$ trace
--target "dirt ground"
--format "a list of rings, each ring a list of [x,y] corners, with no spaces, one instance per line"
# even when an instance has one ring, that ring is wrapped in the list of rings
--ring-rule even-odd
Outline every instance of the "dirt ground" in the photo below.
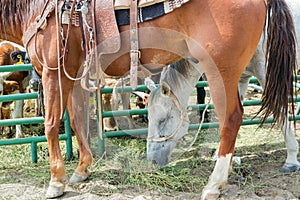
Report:
[[[282,140],[277,142],[275,137],[273,142],[271,140],[272,145],[268,145],[268,141],[261,143],[254,147],[245,145],[237,145],[236,150],[236,155],[241,159],[241,164],[233,164],[233,172],[229,175],[228,183],[221,191],[221,195],[219,199],[224,200],[293,200],[300,199],[300,170],[296,172],[288,174],[283,174],[278,171],[283,164],[286,156],[286,151]],[[103,189],[114,190],[117,185],[109,184],[94,177],[87,181],[73,186],[67,186],[65,194],[57,199],[70,200],[84,200],[88,199],[93,200],[167,200],[183,200],[200,199],[201,193],[170,191],[169,194],[163,194],[156,190],[149,190],[146,188],[142,188],[138,185],[112,193],[103,194]],[[47,181],[43,187],[33,184],[18,176],[18,181],[14,184],[0,184],[0,200],[37,200],[44,199],[47,188]],[[199,167],[191,170],[191,176],[203,176],[203,172],[207,179],[210,174],[205,172],[210,171],[213,166],[209,169]],[[247,112],[252,112],[252,109],[246,109]],[[242,131],[250,131],[246,127]],[[2,175],[0,173],[0,181]]]
[[[242,158],[242,162],[246,165],[239,167],[235,167],[234,171],[229,177],[228,184],[223,188],[219,199],[226,200],[278,200],[293,200],[300,199],[300,171],[289,174],[282,174],[278,171],[283,163],[281,162],[275,162],[276,160],[284,161],[285,155],[285,151],[283,148],[274,150],[269,149],[269,153],[252,152]],[[103,194],[103,188],[108,188],[113,190],[116,186],[104,182],[95,178],[93,179],[75,186],[68,186],[64,195],[56,199],[73,200],[84,200],[88,199],[93,200],[163,200],[171,200],[176,199],[181,200],[200,199],[201,194],[197,193],[181,192],[173,191],[171,195],[162,194],[158,191],[151,191],[138,187],[125,189],[112,194],[107,195]],[[26,184],[26,180],[19,180],[17,181],[22,183],[11,184],[0,184],[0,199],[11,200],[37,200],[44,199],[46,188],[42,188],[31,184]],[[194,170],[193,176],[197,176],[198,170]],[[204,174],[200,173],[198,175],[202,176]],[[268,162],[269,159],[273,162]]]

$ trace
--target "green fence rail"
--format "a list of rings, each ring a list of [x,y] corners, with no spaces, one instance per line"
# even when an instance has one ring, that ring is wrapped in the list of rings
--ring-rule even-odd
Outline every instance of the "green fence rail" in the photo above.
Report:
[[[105,139],[106,138],[121,136],[140,135],[147,134],[148,129],[146,127],[142,129],[125,130],[106,132],[104,135]],[[108,117],[119,116],[123,116],[138,115],[147,114],[147,109],[141,109],[139,110],[126,110],[121,112],[117,111],[111,111],[103,112],[103,118]],[[210,122],[208,123],[203,123],[200,129],[216,128],[220,127],[218,122]],[[253,118],[255,119],[247,120],[243,120],[242,125],[249,125],[260,124],[260,119],[258,118]],[[259,100],[250,100],[244,102],[243,106],[253,106],[260,105],[261,101]],[[206,104],[198,104],[194,105],[189,105],[188,107],[193,109],[194,110],[204,109],[206,106]],[[201,124],[190,124],[189,126],[189,130],[199,129],[200,125]],[[271,123],[273,122],[273,118],[269,118],[264,122],[267,123]],[[214,109],[214,108],[213,104],[209,104],[208,109]],[[295,115],[295,120],[300,120],[300,116],[298,114],[296,117]],[[300,102],[300,98],[295,98],[295,101]],[[291,117],[290,120],[292,120]]]
[[[2,65],[0,68],[0,72],[8,72],[23,71],[29,71],[33,70],[32,64],[21,64],[19,65]]]
[[[9,145],[27,144],[31,144],[31,154],[32,162],[36,163],[38,161],[37,150],[37,143],[46,142],[47,140],[46,136],[35,136],[31,137],[23,138],[8,139],[4,139],[0,140],[0,146]],[[72,159],[73,155],[72,144],[72,133],[70,125],[70,121],[69,116],[67,110],[66,111],[63,118],[65,133],[59,135],[59,140],[66,140],[66,149],[67,159]],[[0,120],[0,126],[7,126],[27,124],[35,124],[44,123],[44,117],[31,117],[29,118],[20,118],[12,119]],[[38,98],[38,93],[24,93],[22,94],[18,94],[6,95],[0,96],[0,102],[5,102],[18,100],[33,99]],[[26,64],[22,65],[9,65],[0,67],[0,72],[26,71],[32,70],[33,69],[31,64]]]

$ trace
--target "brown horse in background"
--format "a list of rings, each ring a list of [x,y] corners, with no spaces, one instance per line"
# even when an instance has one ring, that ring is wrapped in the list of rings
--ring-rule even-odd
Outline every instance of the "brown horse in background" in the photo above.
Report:
[[[28,71],[19,71],[17,72],[11,72],[9,73],[5,72],[0,74],[1,77],[4,74],[10,74],[5,78],[4,82],[0,82],[0,88],[3,88],[3,91],[0,90],[0,95],[4,95],[16,93],[26,93],[26,88],[29,84],[30,75]],[[24,62],[26,58],[24,50],[26,50],[22,46],[6,41],[0,41],[0,67],[3,65],[13,65],[19,62]],[[19,100],[14,102],[14,108],[12,113],[9,107],[12,102],[0,102],[1,111],[4,113],[3,118],[0,113],[0,119],[20,118],[23,117],[23,110],[24,100]],[[16,125],[16,138],[24,137],[22,130],[21,125]],[[0,127],[3,129],[3,133],[7,134],[11,134],[11,127]]]
[[[266,90],[263,106],[266,115],[273,114],[276,121],[281,120],[287,114],[288,96],[293,94],[292,83],[293,78],[292,69],[295,65],[294,58],[295,50],[293,24],[284,0],[236,0],[232,1],[216,0],[191,0],[169,14],[139,24],[139,36],[141,55],[140,62],[149,69],[154,70],[183,58],[196,58],[199,62],[207,77],[216,111],[220,121],[221,141],[218,161],[208,184],[203,193],[203,198],[217,198],[220,186],[226,182],[229,170],[237,133],[242,121],[243,109],[241,105],[238,93],[238,80],[244,69],[254,53],[265,24],[267,13],[269,17],[268,40],[267,55],[269,62],[270,68],[268,85],[279,84],[283,86],[282,90],[273,92]],[[80,156],[79,164],[69,182],[77,182],[85,180],[89,175],[88,168],[92,163],[92,155],[85,138],[85,130],[83,125],[82,106],[83,97],[70,77],[76,77],[85,58],[81,28],[73,25],[60,25],[59,13],[61,0],[0,0],[0,37],[25,46],[33,64],[42,77],[45,96],[45,132],[48,142],[51,174],[51,178],[46,196],[52,198],[62,195],[67,182],[67,178],[63,160],[59,147],[58,133],[61,120],[61,114],[67,106],[71,117],[71,125],[76,135],[79,144]],[[130,60],[129,25],[119,26],[121,42],[121,48],[115,54],[101,54],[101,62],[102,70],[110,76],[121,76],[129,70]],[[22,44],[26,31],[31,28],[36,32],[28,43]],[[95,10],[96,14],[101,2],[109,3],[110,1],[97,1],[93,0],[94,6],[89,5],[89,11]],[[52,7],[56,7],[42,21],[38,19]],[[164,135],[154,135],[149,131],[148,138],[153,139]],[[107,16],[95,15],[100,17],[96,20],[96,26],[99,30],[99,20]],[[285,70],[281,72],[279,66],[286,66]],[[157,157],[147,157],[155,162]],[[99,44],[102,52],[105,44]],[[76,90],[76,94],[71,97],[72,90]],[[38,24],[32,28],[31,24]],[[87,1],[81,0],[82,4]],[[67,39],[62,37],[68,35]]]

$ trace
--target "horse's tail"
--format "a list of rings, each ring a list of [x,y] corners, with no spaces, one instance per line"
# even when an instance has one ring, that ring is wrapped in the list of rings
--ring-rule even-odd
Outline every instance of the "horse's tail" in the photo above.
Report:
[[[293,97],[294,91],[293,83],[296,73],[296,47],[294,23],[289,8],[284,0],[268,0],[267,7],[267,36],[266,59],[267,70],[266,79],[266,85],[262,97],[262,104],[259,113],[263,114],[262,123],[265,122],[267,117],[273,114],[274,121],[273,126],[275,122],[283,125],[288,113],[288,108],[289,98],[293,109],[294,105]],[[292,115],[294,118],[294,110],[292,109]]]

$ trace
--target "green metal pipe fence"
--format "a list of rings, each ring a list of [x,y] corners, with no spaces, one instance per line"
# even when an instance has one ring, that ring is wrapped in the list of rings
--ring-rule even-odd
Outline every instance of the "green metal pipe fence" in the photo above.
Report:
[[[37,143],[46,142],[47,140],[46,136],[32,136],[34,137],[20,138],[10,139],[6,139],[0,140],[0,146],[9,145],[27,144],[31,144],[31,154],[32,162],[36,163],[38,161],[37,150]],[[70,159],[73,157],[72,144],[72,133],[70,125],[70,121],[69,116],[67,110],[66,111],[63,118],[65,133],[59,135],[59,140],[66,140],[66,150],[67,158]],[[44,123],[44,117],[31,117],[29,118],[22,118],[12,119],[0,120],[0,126],[7,126],[27,124],[35,124]],[[6,95],[0,96],[0,102],[5,102],[18,100],[33,99],[38,98],[38,93],[24,93],[22,94],[18,94]],[[0,67],[0,72],[26,71],[32,70],[33,68],[31,64],[26,64],[22,65],[9,65]]]
[[[142,128],[144,129],[125,130],[115,131],[105,133],[104,136],[106,138],[116,137],[125,136],[132,136],[143,135],[148,133],[148,129],[146,128]],[[201,129],[215,128],[219,128],[219,123],[217,122],[212,122],[208,123],[204,123],[202,124]],[[260,119],[252,119],[250,120],[243,120],[242,124],[243,126],[248,125],[253,125],[258,124],[260,123]],[[200,125],[201,124],[190,124],[189,126],[189,130],[195,130],[199,129]],[[271,123],[273,122],[273,118],[269,118],[264,122],[267,123]],[[300,116],[295,116],[295,120],[300,120]]]
[[[0,146],[5,145],[11,145],[31,143],[31,147],[32,161],[37,163],[37,143],[42,142],[46,142],[47,140],[45,136],[35,136],[37,137],[23,138],[4,140],[0,140]],[[100,153],[104,153],[105,149],[104,143],[104,139],[107,138],[120,136],[139,135],[147,134],[148,128],[144,128],[142,129],[124,130],[108,132],[103,134],[103,138],[102,139],[98,133],[98,140],[99,149]],[[60,140],[66,140],[67,146],[67,156],[70,160],[72,157],[72,132],[70,127],[69,118],[67,111],[66,112],[63,119],[65,127],[65,134],[60,134],[59,137]],[[43,123],[44,121],[43,117],[34,117],[32,118],[23,118],[7,120],[0,120],[0,126],[7,126],[21,124],[30,124]],[[138,110],[103,111],[102,112],[102,119],[108,117],[128,116],[135,115],[140,115],[147,114],[147,109],[140,109]],[[37,93],[32,93],[28,94],[24,94],[10,95],[0,96],[0,102],[16,100],[37,98]],[[5,66],[0,66],[0,72],[4,72],[32,70],[32,64],[23,64],[25,65]],[[213,128],[218,128],[220,123],[214,122],[212,123],[203,123],[201,129]],[[258,105],[262,102],[259,100],[252,100],[243,102],[243,106],[251,106]],[[253,119],[249,120],[243,120],[242,125],[251,125],[260,123],[260,119]],[[206,106],[206,104],[198,104],[196,105],[189,105],[189,109],[195,110],[204,109]],[[129,86],[122,87],[118,87],[118,91],[131,92],[134,90]],[[102,101],[102,94],[112,93],[113,88],[105,88],[101,90],[101,103]],[[208,83],[205,81],[201,81],[197,83],[196,87],[207,87]],[[136,87],[136,91],[143,91],[147,90],[147,86],[142,85]],[[190,124],[189,128],[190,130],[199,128],[200,124]],[[256,83],[258,82],[256,78],[251,78],[249,83]],[[274,119],[268,118],[265,123],[272,123]],[[209,104],[207,109],[214,109],[213,104]],[[97,130],[99,134],[100,128],[103,130],[103,127],[98,126]],[[295,120],[300,120],[300,116],[296,115]],[[295,98],[295,101],[299,103],[300,99],[299,98]],[[300,88],[299,84],[295,83],[295,87]],[[99,116],[97,112],[97,120],[100,121]],[[300,76],[297,76],[297,79],[300,79]]]
[[[27,144],[30,143],[31,145],[31,154],[32,162],[36,163],[38,159],[37,152],[37,143],[44,142],[48,141],[47,140],[46,136],[34,136],[32,137],[22,138],[6,139],[0,140],[0,146],[9,145]],[[59,134],[59,140],[65,140],[66,142],[66,151],[67,159],[71,160],[73,156],[72,147],[72,130],[71,132],[69,117],[67,112],[65,112],[63,119],[64,122],[65,132],[64,134]],[[31,118],[22,118],[14,119],[0,120],[0,127],[3,126],[9,126],[23,124],[36,124],[45,122],[43,117],[33,117]]]
[[[147,134],[148,130],[147,128],[144,128],[142,129],[128,130],[114,131],[106,133],[105,134],[105,138],[109,138],[114,137],[123,136],[140,135]],[[218,122],[212,122],[210,123],[203,123],[201,127],[201,129],[216,128],[220,127]],[[242,126],[243,125],[251,125],[258,124],[260,123],[260,119],[254,119],[250,120],[243,120]],[[199,129],[200,125],[201,124],[190,124],[189,126],[189,130],[192,130]],[[271,123],[273,122],[273,118],[268,118],[265,123]],[[297,120],[300,120],[300,116],[295,116],[296,121]]]
[[[103,130],[103,139],[99,142],[99,146],[102,146],[100,153],[104,153],[104,138],[108,138],[122,136],[142,135],[147,134],[148,130],[147,128],[141,128],[143,129],[124,130],[105,132],[105,134]],[[143,115],[148,113],[147,109],[140,109],[136,110],[130,110],[108,111],[102,111],[102,118],[111,117],[127,116],[138,115]],[[201,129],[216,128],[220,127],[218,122],[211,122],[209,123],[204,123],[201,125]],[[242,125],[249,125],[260,124],[260,119],[256,118],[248,120],[250,119],[243,120]],[[256,106],[261,104],[261,100],[249,100],[243,102],[243,106]],[[197,104],[195,105],[189,105],[187,109],[198,110],[204,110],[207,104]],[[118,87],[118,92],[132,92],[131,86],[124,86],[122,87]],[[101,98],[103,94],[112,93],[113,88],[105,88],[101,90]],[[196,87],[207,87],[208,85],[207,81],[199,81],[196,85]],[[189,130],[199,129],[200,124],[189,124]],[[143,91],[147,90],[147,87],[143,85],[138,85],[135,91]],[[249,83],[258,83],[257,78],[251,78]],[[273,118],[268,118],[264,123],[273,123]],[[207,109],[214,109],[213,104],[209,104]],[[294,98],[294,102],[300,102],[300,98]],[[295,116],[295,120],[300,120],[300,115]],[[294,83],[295,87],[300,88],[300,84]],[[299,80],[300,76],[297,76],[297,80]],[[288,120],[292,120],[291,118]]]

